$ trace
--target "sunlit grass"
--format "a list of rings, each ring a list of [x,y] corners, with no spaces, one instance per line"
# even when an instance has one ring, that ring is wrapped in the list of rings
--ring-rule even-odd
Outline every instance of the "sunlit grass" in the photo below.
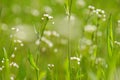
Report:
[[[110,0],[105,1],[99,0],[95,1],[85,0],[42,0],[31,1],[27,0],[17,1],[14,0],[10,1],[6,0],[2,0],[0,4],[0,62],[0,80],[119,80],[120,70],[120,53],[119,49],[120,45],[120,37],[119,39],[120,31],[120,17],[119,12],[120,14],[119,7],[120,3],[118,0],[114,1]],[[104,3],[106,5],[100,5]]]

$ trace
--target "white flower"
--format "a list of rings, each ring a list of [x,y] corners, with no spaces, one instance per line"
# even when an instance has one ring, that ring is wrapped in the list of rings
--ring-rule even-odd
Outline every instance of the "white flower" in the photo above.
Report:
[[[80,7],[84,7],[86,3],[85,2],[84,0],[77,0],[76,3],[77,6]]]
[[[91,32],[89,33],[96,31],[97,27],[93,25],[86,25],[84,29],[86,32]]]
[[[95,7],[91,5],[90,5],[87,7],[91,10],[95,10]]]
[[[32,15],[35,16],[39,16],[40,13],[39,12],[37,9],[32,9],[31,12]]]

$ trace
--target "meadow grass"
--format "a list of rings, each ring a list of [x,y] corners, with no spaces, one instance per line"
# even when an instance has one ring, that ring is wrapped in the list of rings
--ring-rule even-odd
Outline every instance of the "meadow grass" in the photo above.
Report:
[[[88,0],[47,0],[49,1],[43,0],[38,0],[34,1],[24,0],[18,1],[14,0],[10,1],[6,0],[2,0],[0,4],[0,62],[0,80],[119,80],[120,70],[120,53],[119,49],[120,45],[119,39],[120,30],[119,32],[120,26],[120,22],[119,7],[120,3],[119,0],[114,1],[110,0],[105,1],[103,0],[92,1]],[[104,3],[105,5],[100,5]]]

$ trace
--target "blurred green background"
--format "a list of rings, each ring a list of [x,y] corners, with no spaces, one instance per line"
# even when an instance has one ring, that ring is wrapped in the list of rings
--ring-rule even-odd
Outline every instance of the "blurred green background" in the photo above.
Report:
[[[119,80],[120,70],[119,65],[120,67],[119,58],[120,53],[119,50],[119,46],[115,46],[115,50],[113,53],[117,56],[113,56],[112,59],[108,59],[107,48],[107,33],[107,26],[109,25],[108,20],[110,14],[112,14],[114,40],[119,42],[120,40],[119,36],[120,32],[119,33],[120,27],[120,22],[118,25],[118,20],[120,20],[120,0],[73,0],[72,2],[71,19],[70,23],[71,27],[70,28],[70,33],[68,30],[68,24],[66,12],[65,7],[65,1],[68,1],[66,0],[0,0],[0,80],[5,80],[6,78],[4,66],[5,67],[3,60],[4,62],[4,55],[3,48],[5,48],[7,52],[9,61],[10,63],[15,62],[19,67],[19,68],[15,66],[11,67],[10,65],[10,80],[37,80],[36,76],[36,72],[32,66],[31,65],[28,58],[29,54],[28,55],[29,50],[31,52],[36,63],[40,71],[39,72],[40,80],[69,80],[68,75],[70,73],[71,79],[72,80],[110,80],[106,78],[108,72],[112,75],[112,76],[111,80]],[[101,9],[105,11],[106,17],[106,21],[100,21],[99,26],[100,37],[98,37],[98,48],[97,52],[96,59],[92,58],[94,54],[94,50],[90,53],[91,48],[95,47],[94,46],[94,42],[91,41],[92,33],[86,32],[83,31],[85,26],[88,25],[96,25],[97,21],[96,20],[96,15],[88,19],[88,18],[90,14],[88,7],[90,5],[94,6],[97,9]],[[48,21],[41,42],[38,41],[38,36],[36,33],[40,28],[44,22],[43,15],[45,14],[49,14],[53,19]],[[69,36],[67,35],[70,35],[70,53],[71,51],[70,57],[75,56],[79,58],[80,60],[80,65],[78,64],[77,63],[76,59],[72,61],[72,59],[70,65],[71,67],[70,72],[67,72],[67,64],[68,42]],[[111,61],[111,64],[116,65],[112,68],[106,69],[106,65],[110,63]],[[98,63],[96,65],[95,63],[98,59]],[[50,65],[48,65],[53,63],[54,67]],[[12,57],[13,54],[16,57]],[[113,70],[114,74],[111,74]],[[88,40],[88,44],[87,46],[87,42]],[[85,45],[81,47],[81,45]],[[38,62],[37,60],[38,57]]]

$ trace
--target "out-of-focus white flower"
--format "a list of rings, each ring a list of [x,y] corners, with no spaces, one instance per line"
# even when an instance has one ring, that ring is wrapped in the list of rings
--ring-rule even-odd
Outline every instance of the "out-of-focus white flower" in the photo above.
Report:
[[[34,31],[34,28],[28,25],[18,25],[14,27],[11,29],[16,31],[13,33],[15,39],[18,40],[27,42],[31,42],[35,40],[36,39],[36,35]],[[17,40],[17,42],[18,42],[18,41]]]
[[[80,46],[81,50],[87,49],[86,48],[87,46],[91,46],[92,45],[92,41],[91,40],[86,38],[82,38],[80,41]]]
[[[114,41],[114,43],[120,46],[120,42],[116,41]]]
[[[0,69],[1,72],[3,70],[1,66]]]
[[[54,68],[54,64],[48,64],[48,69],[50,70]]]
[[[32,9],[31,12],[32,15],[35,16],[39,16],[40,14],[38,10],[36,9]]]
[[[86,25],[84,29],[86,32],[91,32],[89,33],[96,31],[97,27],[93,25]]]
[[[53,19],[53,16],[50,16],[49,14],[45,14],[42,16],[47,17],[49,18],[47,19]]]
[[[76,6],[79,7],[84,7],[86,4],[84,0],[77,0],[76,2]]]
[[[15,58],[15,54],[14,53],[10,56],[13,58]]]
[[[94,9],[95,11],[95,7],[91,5],[89,5],[88,8],[93,11]]]
[[[118,24],[120,24],[120,20],[118,20]]]
[[[12,66],[18,68],[19,68],[19,65],[16,63],[15,62],[11,62],[10,64],[11,68]]]
[[[40,43],[40,39],[37,39],[35,42],[36,45],[39,45]]]
[[[80,61],[81,59],[77,57],[70,57],[70,60],[76,60],[78,65],[80,64]]]
[[[49,40],[44,37],[42,37],[41,40],[47,44],[48,44],[49,47],[53,47],[53,43]]]
[[[51,14],[52,12],[52,8],[48,6],[45,6],[44,8],[45,12]]]
[[[10,80],[14,80],[14,77],[12,76],[11,75]]]

